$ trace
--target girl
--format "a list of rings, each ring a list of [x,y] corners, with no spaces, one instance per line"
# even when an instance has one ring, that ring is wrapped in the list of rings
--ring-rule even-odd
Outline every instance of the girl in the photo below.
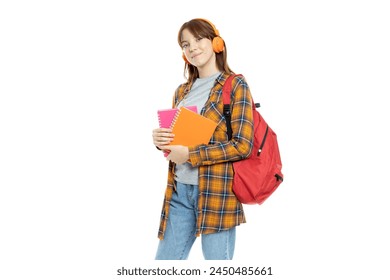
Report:
[[[231,140],[228,139],[226,123],[223,113],[222,87],[227,77],[233,73],[227,62],[226,46],[218,31],[212,23],[205,19],[194,19],[183,24],[178,33],[178,43],[182,49],[185,62],[184,74],[187,78],[187,82],[182,84],[176,89],[173,99],[173,107],[196,105],[200,114],[218,123],[210,142],[206,145],[189,146],[169,145],[174,136],[169,129],[158,128],[153,130],[153,141],[157,148],[163,151],[169,151],[167,158],[169,162],[168,181],[164,199],[158,236],[160,240],[156,256],[157,260],[167,259],[174,260],[187,259],[193,244],[197,237],[201,236],[203,256],[207,260],[231,260],[234,254],[236,226],[245,222],[245,218],[242,205],[237,199],[232,191],[232,185],[233,173],[232,162],[246,158],[250,155],[253,142],[253,127],[252,100],[249,88],[243,76],[234,78],[232,82],[232,109],[231,124],[233,133]]]

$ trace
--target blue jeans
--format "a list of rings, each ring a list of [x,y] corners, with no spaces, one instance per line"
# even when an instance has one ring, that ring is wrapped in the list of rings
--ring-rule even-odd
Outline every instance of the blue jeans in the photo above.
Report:
[[[188,185],[177,182],[176,192],[173,192],[165,235],[163,240],[160,239],[156,255],[156,260],[186,260],[195,241],[198,198],[199,191],[197,185]],[[235,243],[235,236],[236,232],[235,227],[232,229],[211,234],[202,234],[201,239],[203,256],[207,260],[230,260],[233,258]]]

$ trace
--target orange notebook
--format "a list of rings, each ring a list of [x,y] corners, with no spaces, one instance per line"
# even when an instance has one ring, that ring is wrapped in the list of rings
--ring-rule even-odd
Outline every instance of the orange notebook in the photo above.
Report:
[[[173,141],[168,145],[177,145],[190,146],[202,144],[208,144],[213,134],[216,127],[217,127],[217,123],[207,118],[184,107],[182,107],[176,114],[171,126],[173,135],[175,135]]]
[[[172,127],[172,123],[176,115],[179,110],[179,108],[170,108],[168,109],[161,109],[157,111],[159,126],[161,128],[170,128]],[[197,113],[197,106],[189,106],[185,107]],[[169,153],[168,151],[167,151],[166,152],[165,150],[164,155],[166,158]]]

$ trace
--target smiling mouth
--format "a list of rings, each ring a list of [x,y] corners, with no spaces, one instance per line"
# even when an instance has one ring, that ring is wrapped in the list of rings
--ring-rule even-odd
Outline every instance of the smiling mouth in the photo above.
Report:
[[[193,56],[192,55],[192,59],[193,59],[199,56],[201,53],[197,54]]]

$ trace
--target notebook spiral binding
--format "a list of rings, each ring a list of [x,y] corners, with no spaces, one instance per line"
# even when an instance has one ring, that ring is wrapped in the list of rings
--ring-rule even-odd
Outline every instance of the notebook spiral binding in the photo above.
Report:
[[[180,109],[179,107],[175,114],[171,123],[170,127],[172,130],[174,126],[179,115],[181,111],[181,107]]]

